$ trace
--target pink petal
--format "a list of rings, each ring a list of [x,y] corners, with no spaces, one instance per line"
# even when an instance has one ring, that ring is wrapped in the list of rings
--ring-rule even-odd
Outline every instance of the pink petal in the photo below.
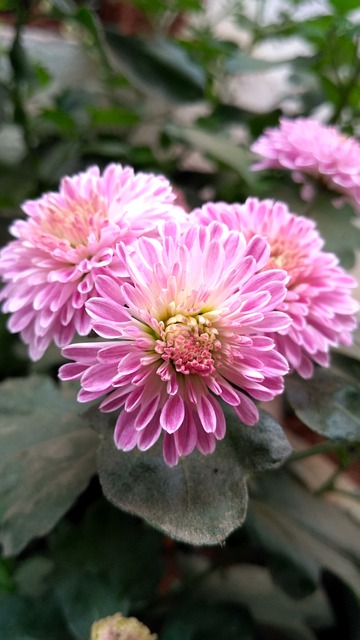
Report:
[[[137,444],[138,437],[138,433],[134,427],[134,421],[135,417],[134,414],[128,414],[124,409],[120,414],[116,422],[114,434],[114,440],[116,445],[118,449],[125,451],[129,451],[133,449]]]
[[[160,417],[160,422],[162,427],[167,433],[171,434],[175,432],[181,425],[184,419],[185,413],[184,401],[180,394],[173,396],[169,396],[162,409]]]

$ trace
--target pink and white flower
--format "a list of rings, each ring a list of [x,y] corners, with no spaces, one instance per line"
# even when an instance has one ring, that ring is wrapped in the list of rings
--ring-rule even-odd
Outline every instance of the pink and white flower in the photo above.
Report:
[[[165,224],[163,241],[140,238],[133,251],[119,244],[119,251],[133,282],[119,285],[107,276],[98,276],[96,283],[99,295],[89,300],[86,305],[94,331],[107,341],[69,345],[63,351],[64,356],[76,362],[62,365],[59,376],[63,380],[79,379],[82,387],[77,399],[83,403],[107,394],[100,406],[102,412],[122,411],[117,418],[114,437],[118,448],[127,451],[137,446],[140,450],[148,450],[163,434],[163,452],[166,463],[171,466],[196,448],[204,454],[213,452],[216,441],[224,438],[226,425],[219,399],[231,405],[240,419],[247,425],[255,424],[258,419],[258,411],[252,399],[269,400],[283,391],[283,376],[288,372],[288,364],[275,348],[274,340],[263,333],[286,329],[291,321],[287,314],[275,310],[281,305],[286,293],[287,273],[277,268],[262,271],[270,258],[270,247],[264,239],[254,236],[248,244],[243,235],[216,223],[207,228],[193,227],[181,236],[178,224]]]
[[[271,335],[279,352],[283,354],[292,368],[305,378],[311,377],[313,373],[313,361],[325,367],[329,365],[329,348],[341,345],[350,345],[352,341],[351,333],[357,323],[354,315],[359,306],[351,296],[351,289],[357,286],[356,280],[344,271],[335,255],[322,250],[324,243],[312,220],[291,213],[284,203],[267,200],[260,201],[255,198],[250,198],[243,204],[209,203],[192,213],[196,222],[205,225],[218,221],[235,230],[243,232],[248,240],[257,235],[264,237],[270,244],[271,253],[265,269],[280,267],[286,270],[289,275],[286,298],[277,308],[289,314],[292,319],[292,324]]]
[[[115,252],[117,242],[131,243],[141,235],[156,235],[159,222],[183,214],[172,204],[175,197],[169,183],[164,177],[141,173],[135,174],[132,168],[114,164],[107,166],[102,176],[98,167],[92,167],[85,172],[63,179],[58,193],[47,193],[39,199],[25,202],[22,208],[27,217],[23,220],[16,220],[10,230],[16,240],[10,242],[0,253],[0,275],[6,284],[0,295],[0,300],[4,300],[3,311],[11,314],[8,325],[11,332],[20,332],[25,343],[29,345],[30,357],[35,360],[39,359],[53,340],[59,346],[68,345],[76,332],[81,335],[87,335],[91,328],[90,318],[85,311],[85,301],[91,296],[96,294],[95,278],[99,273],[125,275]]]
[[[262,156],[262,160],[253,165],[253,170],[268,169],[284,169],[292,171],[293,179],[297,182],[305,182],[303,193],[304,198],[311,190],[311,186],[306,184],[306,174],[320,180],[329,188],[343,195],[351,203],[358,213],[360,213],[360,145],[358,141],[339,132],[336,127],[323,125],[315,119],[307,118],[300,118],[293,120],[282,118],[278,128],[268,128],[252,146],[252,151]]]

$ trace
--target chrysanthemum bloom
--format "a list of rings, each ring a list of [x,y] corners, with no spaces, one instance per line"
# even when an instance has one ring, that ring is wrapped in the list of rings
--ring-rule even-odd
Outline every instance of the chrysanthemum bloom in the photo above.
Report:
[[[75,333],[86,336],[90,330],[90,319],[85,311],[84,302],[96,292],[94,282],[98,273],[111,273],[123,275],[115,250],[116,243],[121,240],[127,244],[144,234],[154,235],[160,221],[169,219],[176,214],[181,216],[180,210],[171,204],[175,198],[169,183],[164,177],[141,173],[135,174],[132,168],[114,164],[107,167],[102,175],[97,167],[93,167],[82,173],[63,179],[58,193],[48,193],[39,199],[25,202],[22,208],[28,218],[15,221],[10,230],[17,239],[9,243],[0,253],[0,275],[6,284],[0,295],[0,300],[4,300],[3,311],[12,313],[8,325],[11,332],[20,332],[24,342],[30,346],[30,356],[35,360],[41,357],[52,340],[59,346],[68,345]]]
[[[271,255],[265,269],[280,267],[286,270],[290,278],[287,286],[288,292],[285,300],[277,308],[289,314],[293,321],[290,326],[272,334],[277,348],[287,359],[292,369],[296,370],[303,378],[310,378],[313,372],[313,361],[323,366],[327,366],[329,362],[329,348],[333,346],[350,345],[352,341],[351,332],[356,325],[355,313],[359,306],[351,296],[351,289],[357,286],[356,281],[344,271],[335,255],[322,250],[324,242],[320,236],[313,221],[290,212],[285,204],[268,200],[259,201],[255,198],[250,198],[243,204],[210,203],[193,212],[194,220],[202,224],[210,224],[215,220],[225,224],[231,229],[241,230],[249,241],[256,233],[266,238],[271,247]]]
[[[170,467],[196,447],[204,454],[213,452],[216,440],[225,436],[225,419],[218,398],[231,405],[240,419],[247,424],[254,424],[258,419],[258,411],[252,399],[269,400],[283,391],[283,376],[288,370],[288,362],[274,349],[274,341],[263,333],[286,328],[291,321],[285,313],[274,311],[281,303],[286,293],[287,272],[275,268],[259,273],[269,261],[270,250],[267,242],[256,235],[248,244],[242,234],[228,231],[225,226],[216,223],[208,228],[193,227],[181,238],[176,224],[166,224],[164,242],[143,238],[138,241],[135,254],[121,244],[120,251],[133,281],[120,286],[107,276],[99,276],[96,283],[100,296],[87,301],[86,307],[97,335],[114,341],[70,345],[63,350],[64,356],[75,361],[61,367],[59,376],[63,380],[80,379],[82,388],[77,399],[83,402],[108,394],[99,406],[102,412],[116,411],[125,406],[116,421],[115,441],[118,448],[127,451],[137,446],[140,450],[149,449],[163,433],[163,451],[165,460]]]
[[[271,168],[291,170],[295,182],[306,182],[306,173],[321,181],[328,187],[343,195],[360,214],[360,145],[358,141],[339,132],[335,126],[326,126],[313,119],[307,118],[300,118],[293,120],[282,118],[280,122],[280,128],[268,128],[252,146],[253,151],[264,158],[251,167],[255,170]],[[303,189],[303,195],[312,190],[309,185]]]

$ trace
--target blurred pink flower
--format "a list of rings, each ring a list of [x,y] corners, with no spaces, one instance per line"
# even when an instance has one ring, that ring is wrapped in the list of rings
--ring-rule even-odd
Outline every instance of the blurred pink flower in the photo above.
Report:
[[[252,146],[252,150],[264,158],[252,166],[253,170],[266,169],[270,168],[291,170],[294,181],[306,183],[302,193],[304,199],[308,199],[313,190],[311,185],[307,184],[305,176],[309,174],[315,178],[320,180],[328,187],[342,194],[360,214],[360,145],[358,141],[339,132],[335,126],[326,126],[313,119],[307,118],[300,118],[293,120],[282,118],[278,128],[268,128]]]
[[[265,269],[279,267],[286,270],[290,276],[286,298],[277,308],[289,314],[293,321],[290,326],[270,334],[276,343],[276,347],[285,357],[292,368],[305,378],[311,377],[313,373],[313,361],[324,366],[328,366],[330,346],[348,345],[352,343],[351,331],[356,327],[356,319],[354,315],[359,306],[351,296],[351,289],[357,286],[356,281],[344,271],[335,255],[322,251],[324,242],[319,234],[313,221],[289,212],[285,204],[268,200],[259,201],[255,198],[250,198],[243,204],[209,203],[192,213],[196,222],[204,225],[211,224],[215,220],[227,225],[229,229],[233,229],[243,232],[249,241],[256,233],[265,238],[271,245],[271,255]]]
[[[274,348],[274,341],[263,333],[285,329],[291,322],[287,314],[273,310],[280,306],[286,292],[287,273],[276,268],[259,273],[269,261],[270,253],[268,242],[255,235],[248,244],[242,235],[216,223],[207,228],[193,227],[180,238],[179,226],[170,223],[165,226],[163,241],[142,238],[138,241],[135,253],[121,244],[119,250],[133,281],[119,285],[106,276],[98,276],[96,285],[100,295],[88,301],[86,307],[96,334],[114,341],[70,345],[63,350],[63,355],[76,362],[62,365],[59,376],[63,380],[80,379],[82,388],[77,399],[83,403],[108,394],[99,407],[102,412],[113,412],[125,407],[117,419],[114,436],[117,447],[126,451],[137,447],[146,451],[163,434],[163,452],[166,463],[171,466],[196,447],[204,454],[213,452],[216,441],[224,437],[226,428],[224,415],[217,398],[232,405],[240,420],[249,425],[258,421],[258,412],[252,398],[268,401],[283,391],[283,376],[288,370],[287,362]]]
[[[102,273],[125,275],[115,252],[115,244],[121,240],[127,245],[143,234],[156,235],[159,221],[169,219],[180,211],[171,204],[175,198],[169,183],[164,177],[141,173],[135,174],[132,168],[111,164],[101,175],[98,167],[91,167],[85,172],[63,179],[58,193],[47,193],[39,199],[25,202],[22,208],[27,216],[26,220],[16,220],[11,228],[11,232],[17,239],[9,243],[0,253],[0,275],[6,284],[0,295],[0,300],[4,300],[3,311],[11,313],[8,325],[11,332],[20,332],[23,340],[28,345],[31,358],[35,360],[41,357],[53,339],[59,347],[68,344],[76,333],[86,336],[90,331],[90,319],[85,310],[84,304],[89,297],[96,294],[94,282],[97,274]]]

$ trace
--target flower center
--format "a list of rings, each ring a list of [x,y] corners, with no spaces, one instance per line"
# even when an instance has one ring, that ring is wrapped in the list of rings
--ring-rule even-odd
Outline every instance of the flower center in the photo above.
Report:
[[[221,343],[218,338],[218,332],[203,315],[193,316],[184,316],[179,314],[168,319],[163,325],[163,329],[161,335],[162,340],[157,340],[157,345],[155,351],[160,354],[165,361],[172,362],[177,372],[187,375],[190,374],[196,374],[202,376],[207,376],[215,373],[215,365],[216,353],[221,347]]]
[[[41,220],[41,227],[45,233],[60,240],[67,241],[74,248],[82,245],[87,246],[91,233],[93,236],[93,240],[99,240],[100,229],[104,226],[108,217],[103,199],[99,196],[89,196],[88,201],[84,202],[79,199],[79,202],[63,203],[56,193],[55,196],[49,195],[46,204],[46,213]]]
[[[308,252],[302,248],[289,245],[288,247],[284,242],[275,241],[271,243],[271,256],[266,268],[269,269],[280,268],[286,270],[290,277],[290,281],[287,286],[290,287],[298,282],[299,276],[302,279],[309,268]]]

